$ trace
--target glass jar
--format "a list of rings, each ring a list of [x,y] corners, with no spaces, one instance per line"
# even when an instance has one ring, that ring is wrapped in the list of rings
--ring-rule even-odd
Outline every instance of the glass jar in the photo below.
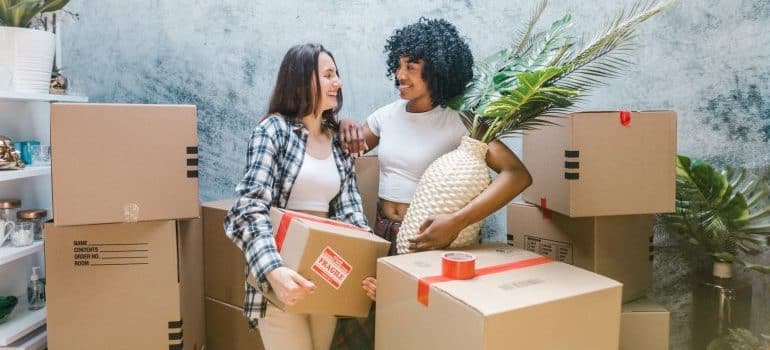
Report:
[[[12,246],[17,247],[22,247],[30,245],[34,242],[34,233],[33,228],[34,224],[28,221],[26,222],[22,222],[16,223],[15,228],[10,237]]]
[[[43,209],[27,209],[25,210],[21,210],[16,213],[17,219],[19,224],[26,222],[30,222],[32,225],[32,230],[34,234],[34,240],[43,240],[43,231],[47,215],[47,211]]]
[[[9,222],[15,222],[17,217],[16,214],[21,206],[21,200],[14,198],[9,198],[5,199],[0,199],[0,221]]]

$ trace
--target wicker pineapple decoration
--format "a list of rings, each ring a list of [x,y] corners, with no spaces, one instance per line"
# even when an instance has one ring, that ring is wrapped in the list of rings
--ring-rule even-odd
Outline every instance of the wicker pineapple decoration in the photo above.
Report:
[[[418,235],[420,225],[431,216],[456,212],[481,193],[491,182],[485,159],[488,143],[494,140],[553,124],[547,119],[569,112],[584,92],[602,84],[602,80],[615,77],[633,63],[627,57],[634,47],[633,36],[636,26],[671,5],[674,0],[664,0],[659,3],[637,4],[629,11],[621,11],[603,32],[585,45],[578,45],[575,37],[568,34],[567,30],[571,25],[571,18],[569,14],[553,23],[549,29],[536,33],[532,31],[548,3],[544,0],[539,5],[522,31],[517,44],[494,54],[474,67],[474,77],[464,93],[450,102],[450,107],[459,111],[463,121],[470,131],[470,137],[464,138],[458,148],[434,161],[423,174],[397,237],[397,253],[410,253],[408,240]],[[470,225],[461,231],[449,247],[454,248],[470,245],[478,241],[481,222]]]

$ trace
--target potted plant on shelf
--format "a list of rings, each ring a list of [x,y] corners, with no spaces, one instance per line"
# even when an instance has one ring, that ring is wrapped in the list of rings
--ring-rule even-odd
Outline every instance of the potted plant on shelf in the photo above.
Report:
[[[21,92],[48,93],[50,82],[55,50],[55,35],[50,32],[29,28],[33,18],[39,14],[61,10],[70,0],[0,0],[0,90],[15,90]]]
[[[456,212],[481,193],[490,184],[490,175],[485,160],[487,144],[493,140],[552,124],[548,119],[571,110],[589,90],[603,84],[604,80],[617,76],[632,64],[630,55],[634,47],[634,33],[639,24],[659,13],[672,4],[673,0],[638,3],[629,10],[619,12],[603,31],[585,43],[567,32],[572,24],[569,13],[543,31],[537,33],[534,29],[548,2],[542,1],[520,33],[519,38],[514,44],[477,63],[474,69],[474,77],[464,93],[450,101],[449,106],[459,111],[470,132],[458,148],[434,161],[423,174],[397,237],[398,254],[409,252],[408,240],[418,235],[421,224],[431,216]],[[478,241],[481,222],[470,225],[460,232],[450,247],[467,246]]]
[[[770,274],[770,266],[748,260],[753,256],[760,255],[768,250],[770,235],[770,185],[745,169],[735,170],[731,167],[719,172],[708,163],[683,156],[677,156],[676,181],[676,212],[662,215],[667,226],[682,239],[684,248],[697,266],[705,260],[707,268],[693,289],[693,349],[703,349],[716,337],[725,336],[730,328],[750,328],[751,284],[733,276],[734,265],[765,274]]]

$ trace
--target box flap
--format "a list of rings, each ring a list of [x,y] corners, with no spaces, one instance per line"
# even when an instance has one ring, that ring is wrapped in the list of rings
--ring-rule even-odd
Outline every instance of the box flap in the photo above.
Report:
[[[296,216],[291,221],[300,223],[308,229],[333,233],[352,238],[368,240],[374,242],[391,244],[389,242],[378,236],[366,230],[347,223],[319,217],[315,217],[311,215],[284,209],[272,207],[270,212],[279,213],[289,213]],[[271,219],[279,217],[279,215],[271,214]],[[273,222],[274,227],[280,224],[277,222]]]
[[[571,115],[594,114],[608,114],[617,115],[622,110],[598,110],[594,111],[589,110],[583,111],[571,113]],[[653,113],[670,112],[675,113],[671,110],[629,110],[630,112],[635,113],[643,114],[648,113]]]
[[[237,199],[233,198],[229,198],[227,199],[221,199],[219,200],[206,202],[201,204],[201,206],[205,208],[218,209],[226,211],[230,210],[237,200]]]
[[[662,306],[656,303],[648,298],[642,298],[622,305],[622,313],[668,313],[669,311]]]

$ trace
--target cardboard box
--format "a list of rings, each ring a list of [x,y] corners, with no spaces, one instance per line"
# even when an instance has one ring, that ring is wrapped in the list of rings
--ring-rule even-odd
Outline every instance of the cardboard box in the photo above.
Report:
[[[509,244],[527,250],[598,273],[623,283],[623,301],[630,301],[645,295],[651,287],[652,279],[652,257],[649,244],[652,238],[654,219],[652,215],[637,215],[572,218],[553,212],[544,212],[534,205],[523,203],[512,203],[507,206],[507,235]]]
[[[379,198],[378,194],[379,182],[379,162],[377,156],[358,157],[355,161],[355,165],[356,177],[359,191],[361,195],[364,212],[367,218],[370,227],[374,227],[376,222],[377,206]]]
[[[199,217],[198,184],[196,106],[184,105],[57,104],[51,106],[52,192],[56,226],[193,218]]]
[[[670,316],[668,310],[648,299],[644,298],[634,302],[623,305],[621,313],[621,327],[620,350],[669,350],[669,328]]]
[[[621,285],[613,280],[567,264],[552,261],[530,252],[502,244],[495,244],[465,250],[475,255],[477,275],[487,269],[497,271],[468,280],[454,280],[442,281],[441,276],[441,258],[443,251],[432,251],[387,257],[378,260],[378,282],[376,320],[376,350],[404,349],[527,349],[618,350],[620,321]]]
[[[47,289],[48,348],[61,350],[118,349],[174,349],[199,350],[205,345],[204,315],[201,285],[201,237],[200,222],[155,221],[138,223],[77,226],[63,226],[46,225],[45,246]]]
[[[240,308],[244,307],[244,283],[246,279],[246,263],[243,252],[239,249],[235,245],[225,234],[223,225],[225,216],[234,203],[235,199],[226,199],[202,204],[203,220],[205,295],[212,298]]]
[[[269,213],[274,229],[274,234],[284,265],[296,271],[301,275],[315,283],[317,289],[306,298],[292,306],[283,305],[271,290],[265,295],[271,302],[284,311],[294,313],[364,317],[368,315],[371,302],[361,287],[361,282],[366,276],[376,276],[376,262],[378,258],[386,256],[390,246],[389,242],[367,231],[362,230],[352,225],[273,207]],[[247,281],[253,285],[257,284],[254,275],[249,275]]]
[[[533,179],[533,184],[524,191],[524,200],[572,217],[662,213],[674,211],[675,199],[676,113],[672,111],[631,112],[627,115],[617,111],[575,113],[560,119],[551,119],[559,126],[548,126],[536,131],[531,131],[523,136],[523,159]],[[621,122],[625,117],[630,118],[627,126]]]
[[[243,309],[211,298],[207,297],[205,302],[206,308],[207,350],[263,350],[264,348],[258,331],[249,331],[248,324],[243,314]]]

